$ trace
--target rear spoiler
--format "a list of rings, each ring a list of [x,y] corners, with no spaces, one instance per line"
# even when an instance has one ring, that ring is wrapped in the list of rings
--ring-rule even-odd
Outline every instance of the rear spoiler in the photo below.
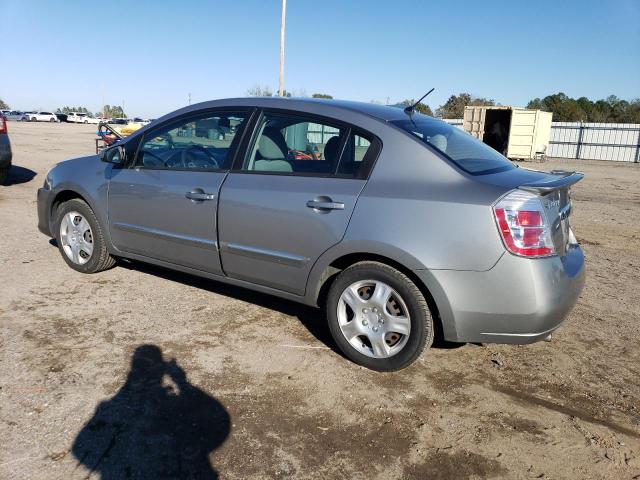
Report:
[[[543,195],[545,195],[556,190],[567,188],[583,179],[584,174],[580,172],[572,172],[560,170],[554,170],[548,173],[560,177],[556,179],[552,179],[548,181],[535,182],[519,185],[519,189]]]

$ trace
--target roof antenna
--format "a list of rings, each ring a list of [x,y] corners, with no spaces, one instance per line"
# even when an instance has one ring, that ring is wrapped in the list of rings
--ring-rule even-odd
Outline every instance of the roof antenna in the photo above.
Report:
[[[415,109],[419,103],[431,93],[436,89],[434,88],[430,90],[418,100],[415,104],[405,107],[404,110],[405,113],[410,115],[414,113]]]

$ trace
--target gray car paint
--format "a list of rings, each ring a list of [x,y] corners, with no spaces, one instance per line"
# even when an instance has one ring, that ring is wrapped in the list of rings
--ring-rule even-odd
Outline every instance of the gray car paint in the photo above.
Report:
[[[219,211],[219,234],[221,245],[221,257],[224,270],[229,276],[303,295],[309,273],[316,259],[324,252],[342,239],[359,195],[366,181],[352,179],[231,173],[222,187]],[[327,197],[331,201],[344,203],[344,209],[332,210],[327,212],[317,211],[307,206],[307,202],[322,196]]]
[[[580,293],[584,279],[583,256],[577,245],[563,258],[522,259],[505,252],[490,207],[500,197],[521,183],[545,179],[548,174],[517,169],[490,175],[472,176],[454,167],[442,156],[387,121],[407,117],[401,109],[352,102],[271,98],[217,100],[184,108],[144,127],[123,142],[133,146],[145,132],[177,116],[206,109],[229,107],[277,108],[334,118],[372,133],[382,140],[383,148],[368,181],[342,179],[232,173],[212,180],[207,189],[222,184],[217,202],[205,202],[194,207],[181,195],[186,188],[203,185],[204,179],[179,180],[171,175],[155,184],[148,181],[144,188],[158,188],[168,219],[153,214],[147,191],[126,192],[125,177],[131,173],[102,162],[95,156],[60,163],[48,175],[49,186],[38,193],[39,228],[49,235],[54,197],[64,190],[75,191],[89,203],[106,231],[108,246],[114,255],[143,260],[238,285],[316,306],[321,285],[335,270],[331,264],[347,255],[364,254],[385,258],[413,272],[435,302],[447,340],[525,343],[538,339],[560,324]],[[150,214],[144,237],[159,239],[165,233],[170,233],[149,252],[143,239],[132,240],[131,229],[114,228],[117,223],[141,226],[139,220],[127,222],[123,212],[129,204]],[[320,194],[345,203],[345,210],[319,214],[306,206],[306,202]],[[202,226],[193,226],[204,209],[211,212]],[[187,226],[178,227],[172,216],[180,212]],[[107,193],[111,177],[114,197],[108,202]],[[218,237],[214,234],[217,210]],[[214,248],[220,240],[219,258]]]
[[[179,171],[132,168],[128,169],[114,169],[111,178],[108,197],[109,229],[114,247],[121,251],[139,254],[217,274],[222,274],[216,236],[216,205],[218,193],[226,174],[221,172],[199,171]],[[196,189],[215,195],[212,201],[196,201],[187,199],[185,194]]]

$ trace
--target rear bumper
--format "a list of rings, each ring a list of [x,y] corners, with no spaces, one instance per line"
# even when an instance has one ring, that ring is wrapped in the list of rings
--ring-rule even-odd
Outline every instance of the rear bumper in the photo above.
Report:
[[[44,188],[39,188],[37,192],[37,200],[38,222],[38,229],[44,234],[51,237],[49,212],[51,211],[52,191]]]
[[[445,339],[451,341],[523,344],[536,342],[543,339],[560,326],[575,304],[582,290],[585,279],[584,254],[578,245],[570,248],[563,258],[557,257],[538,259],[527,259],[505,254],[491,270],[480,272],[443,270],[415,271],[429,287],[429,281],[437,283],[437,288],[431,289],[442,320]]]

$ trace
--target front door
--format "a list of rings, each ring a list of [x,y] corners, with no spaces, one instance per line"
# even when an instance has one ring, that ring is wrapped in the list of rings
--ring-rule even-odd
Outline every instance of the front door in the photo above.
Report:
[[[258,124],[255,137],[241,166],[229,174],[222,187],[219,208],[219,235],[222,266],[228,276],[300,295],[304,294],[309,273],[318,256],[342,239],[359,195],[366,182],[371,155],[366,155],[371,145],[369,139],[349,127],[334,125],[310,116],[266,112]]]
[[[217,223],[216,214],[220,188],[229,168],[243,128],[248,116],[246,112],[211,111],[207,113],[189,116],[151,130],[144,135],[135,159],[128,168],[114,169],[109,186],[108,200],[110,233],[114,245],[120,250],[216,274],[222,274],[217,245]]]

